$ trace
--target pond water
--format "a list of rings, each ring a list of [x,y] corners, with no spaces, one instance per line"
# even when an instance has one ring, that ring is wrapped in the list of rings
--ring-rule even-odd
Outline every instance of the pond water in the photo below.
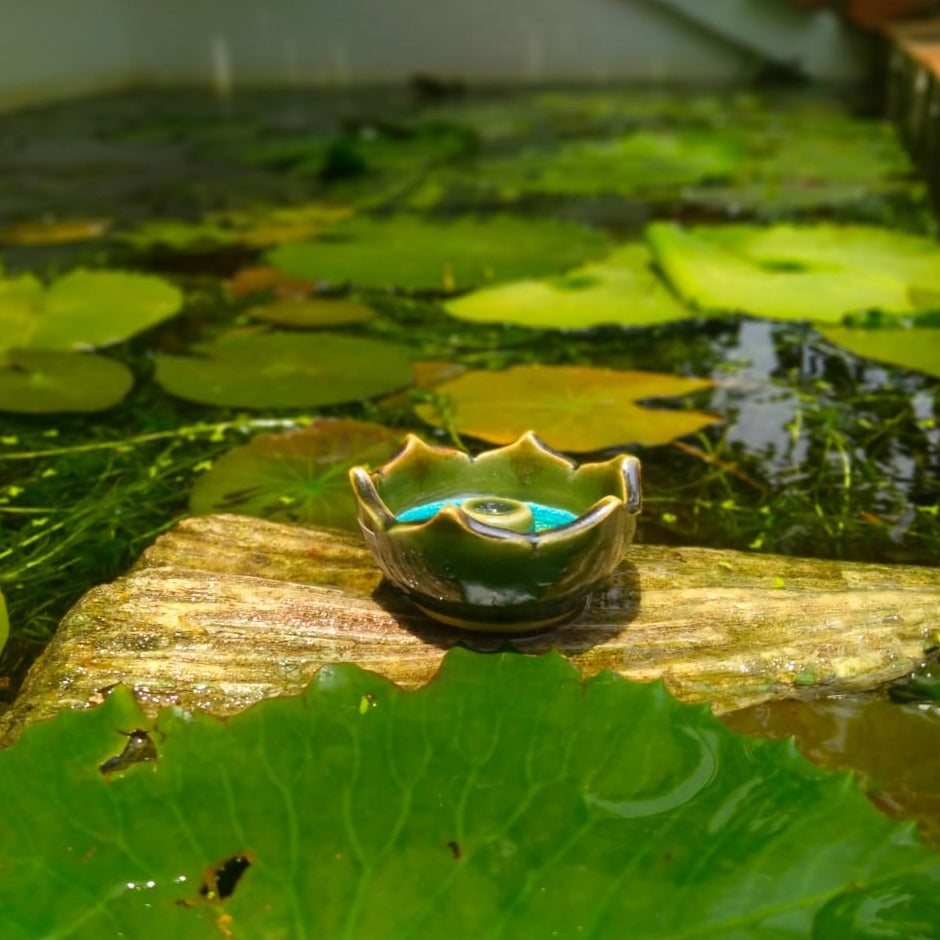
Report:
[[[849,103],[800,94],[689,94],[610,89],[470,92],[439,100],[425,88],[332,93],[268,92],[222,101],[192,93],[135,93],[8,115],[0,119],[0,256],[7,285],[29,272],[48,283],[77,267],[131,270],[157,275],[183,292],[183,311],[126,331],[104,354],[130,370],[134,387],[103,411],[19,413],[38,385],[64,390],[65,399],[103,379],[68,377],[65,367],[20,361],[6,370],[30,375],[31,391],[9,393],[0,416],[0,585],[10,610],[11,636],[0,661],[8,701],[68,607],[87,589],[121,574],[152,539],[189,511],[190,489],[214,460],[258,433],[302,426],[315,415],[351,418],[477,450],[512,433],[514,405],[548,400],[530,381],[493,387],[492,396],[451,415],[437,383],[466,371],[541,366],[662,373],[690,384],[637,387],[638,412],[635,437],[611,428],[610,402],[593,394],[571,407],[577,419],[552,424],[550,401],[538,431],[559,449],[602,458],[626,448],[642,459],[647,492],[637,541],[932,566],[940,561],[940,442],[939,265],[923,279],[900,283],[917,301],[893,313],[927,339],[888,353],[898,331],[864,303],[839,308],[826,272],[863,280],[881,257],[879,244],[816,262],[775,250],[747,269],[751,313],[710,313],[712,291],[731,275],[684,280],[671,245],[648,238],[648,223],[784,225],[840,222],[889,228],[896,240],[935,233],[926,198],[890,130]],[[894,704],[881,691],[848,700],[767,705],[727,718],[735,729],[772,735],[796,734],[807,755],[829,767],[857,769],[879,806],[920,820],[928,837],[940,843],[935,760],[940,750],[940,713],[930,703]],[[305,372],[290,356],[304,344],[333,350],[329,389],[299,403],[290,396]],[[236,372],[218,372],[181,354],[219,339]],[[765,309],[778,291],[819,309],[822,317],[773,315]],[[296,333],[264,354],[272,323],[286,329],[328,322],[329,339]],[[471,309],[469,288],[523,282],[518,292]],[[424,366],[403,392],[398,356]],[[573,372],[571,396],[587,395],[588,371]],[[3,308],[0,330],[14,330],[18,308]],[[867,330],[841,335],[843,312]],[[665,433],[665,410],[690,423]],[[274,263],[280,274],[248,274],[246,269]],[[323,232],[317,254],[296,249]],[[654,282],[653,254],[671,283]],[[261,358],[273,366],[259,380],[251,371]],[[260,396],[283,380],[284,393],[267,401]],[[347,346],[343,336],[369,339],[375,346]],[[637,407],[627,391],[611,407]],[[604,262],[623,244],[634,254]],[[267,515],[291,515],[284,499]],[[751,279],[777,272],[791,281]],[[523,311],[508,323],[502,309]]]

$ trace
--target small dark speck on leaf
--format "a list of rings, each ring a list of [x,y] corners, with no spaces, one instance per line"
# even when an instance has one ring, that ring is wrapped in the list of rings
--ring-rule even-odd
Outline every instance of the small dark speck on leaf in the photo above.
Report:
[[[462,850],[460,845],[456,840],[451,840],[446,843],[456,861],[462,857]]]
[[[148,732],[139,729],[129,732],[120,732],[126,735],[127,741],[120,755],[109,758],[99,765],[99,769],[102,775],[124,770],[136,763],[156,760],[158,755],[153,741]]]
[[[179,906],[192,907],[200,901],[217,902],[225,900],[232,895],[243,874],[256,860],[251,852],[238,852],[215,864],[207,866],[203,872],[198,897],[193,899],[180,899],[176,902]]]

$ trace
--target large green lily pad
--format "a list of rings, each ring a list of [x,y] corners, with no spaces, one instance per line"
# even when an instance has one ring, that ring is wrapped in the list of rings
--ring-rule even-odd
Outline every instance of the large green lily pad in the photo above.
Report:
[[[406,347],[375,339],[323,332],[312,334],[275,332],[260,334],[247,332],[222,336],[213,343],[196,344],[190,356],[156,356],[156,380],[173,395],[205,404],[250,408],[303,408],[371,398],[411,383],[410,352]]]
[[[133,375],[123,363],[99,355],[40,351],[25,349],[7,350],[6,358],[0,359],[0,410],[19,413],[40,414],[62,412],[95,412],[114,406],[124,398],[133,385]]]
[[[457,649],[447,654],[437,680],[419,692],[405,693],[370,673],[345,665],[322,667],[303,697],[268,700],[225,722],[167,709],[152,729],[123,687],[112,693],[103,706],[34,725],[0,757],[0,786],[7,802],[0,828],[0,894],[5,940],[132,938],[136,940],[203,940],[207,937],[566,937],[853,938],[929,940],[940,917],[940,856],[921,845],[911,829],[880,817],[847,775],[833,775],[811,766],[790,744],[738,737],[703,708],[679,704],[657,684],[634,684],[605,673],[583,683],[562,656],[485,655]],[[152,759],[135,765],[116,756],[125,748]]]
[[[534,327],[568,329],[585,329],[604,324],[643,326],[690,318],[695,314],[668,290],[652,268],[650,254],[643,244],[627,244],[598,262],[576,268],[559,277],[513,282],[479,290],[449,301],[444,305],[448,313],[463,320],[511,323]]]
[[[860,327],[818,327],[819,332],[832,342],[861,357],[900,366],[940,377],[940,328],[914,326],[910,327],[871,329]]]
[[[302,429],[261,435],[221,456],[208,471],[197,478],[190,495],[190,508],[194,513],[233,512],[285,522],[317,524],[358,531],[356,501],[348,479],[348,470],[355,465],[378,465],[388,459],[399,448],[401,435],[382,426],[348,419],[321,418]]]
[[[487,219],[464,218],[447,222],[426,221],[416,217],[401,215],[379,219],[355,217],[335,227],[321,240],[280,245],[268,254],[268,260],[289,275],[376,288],[424,289],[445,292],[519,278],[537,276],[570,268],[593,256],[603,254],[609,243],[604,235],[579,225],[548,219],[523,219],[506,216]]]
[[[711,387],[711,380],[640,371],[624,371],[572,366],[519,365],[500,372],[468,371],[434,389],[446,402],[447,419],[434,404],[419,404],[415,410],[423,420],[439,426],[449,422],[462,434],[501,444],[510,442],[532,429],[550,446],[565,452],[589,452],[631,443],[651,446],[666,443],[722,419],[716,416],[693,410],[675,411],[638,405],[639,400],[680,396]]]
[[[799,226],[781,225],[764,228],[746,225],[727,225],[686,229],[670,223],[654,223],[647,228],[647,238],[656,261],[679,294],[703,310],[736,311],[772,318],[837,322],[848,313],[872,310],[893,314],[905,314],[940,308],[940,249],[932,240],[882,228],[825,224]]]
[[[176,314],[182,306],[182,294],[175,286],[156,276],[118,271],[76,269],[56,280],[47,289],[31,274],[0,279],[0,349],[13,347],[55,351],[82,350],[118,343]]]

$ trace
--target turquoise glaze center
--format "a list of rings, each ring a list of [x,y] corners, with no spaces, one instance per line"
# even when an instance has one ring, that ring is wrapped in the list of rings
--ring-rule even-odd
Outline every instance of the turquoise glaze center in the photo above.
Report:
[[[531,510],[533,517],[533,525],[530,531],[537,533],[546,530],[560,527],[573,521],[577,518],[575,514],[563,509],[529,501],[522,501]],[[419,523],[429,520],[441,510],[445,505],[454,505],[459,506],[468,499],[476,499],[480,497],[473,495],[433,501],[413,507],[401,513],[396,517],[398,522],[407,523]]]

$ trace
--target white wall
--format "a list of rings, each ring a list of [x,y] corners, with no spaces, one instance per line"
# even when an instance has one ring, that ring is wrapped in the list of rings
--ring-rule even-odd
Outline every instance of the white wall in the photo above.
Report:
[[[718,82],[742,78],[757,60],[734,41],[725,40],[711,22],[696,25],[663,0],[0,0],[0,107],[112,88],[132,81],[216,83],[311,83],[324,84],[403,81],[418,71],[476,81],[608,80]],[[704,10],[714,0],[696,0]]]
[[[254,0],[240,4],[227,0],[165,0],[149,5],[138,43],[142,65],[155,79],[204,81],[216,72],[228,69],[235,82],[308,82],[323,83],[401,81],[420,71],[481,81],[603,80],[608,79],[717,81],[738,77],[753,59],[648,0]]]
[[[110,87],[127,80],[132,73],[133,56],[131,35],[135,32],[131,14],[134,6],[123,0],[0,0],[0,107],[8,107],[77,95]]]

